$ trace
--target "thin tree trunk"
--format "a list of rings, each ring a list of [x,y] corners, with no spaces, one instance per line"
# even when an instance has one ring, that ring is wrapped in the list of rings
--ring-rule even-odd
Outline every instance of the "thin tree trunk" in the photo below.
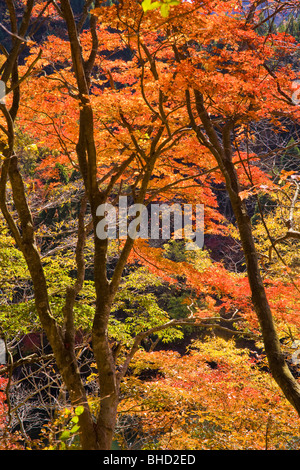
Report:
[[[97,449],[97,441],[84,387],[81,379],[73,344],[66,341],[66,335],[58,325],[52,316],[48,296],[47,285],[40,257],[35,244],[33,224],[30,211],[27,203],[22,179],[18,169],[16,157],[11,157],[8,171],[12,188],[14,201],[19,217],[21,223],[22,235],[19,240],[20,247],[24,256],[32,278],[35,296],[35,302],[38,314],[52,348],[58,368],[69,392],[71,402],[73,406],[83,405],[84,409],[83,413],[79,417],[79,422],[82,439],[82,449]]]
[[[294,406],[300,417],[300,385],[293,376],[284,358],[275,326],[274,321],[261,276],[260,271],[257,252],[253,236],[251,222],[244,205],[238,194],[231,189],[238,186],[238,180],[233,163],[231,161],[225,163],[227,169],[226,180],[226,184],[235,216],[245,257],[249,282],[252,296],[252,302],[260,324],[265,350],[272,375],[288,400]]]
[[[194,90],[195,101],[197,113],[204,127],[206,134],[201,133],[193,118],[190,96],[189,92],[186,93],[187,102],[187,106],[192,125],[201,144],[206,146],[212,152],[225,179],[226,187],[236,219],[247,267],[247,271],[251,292],[253,305],[260,325],[266,354],[268,359],[270,370],[275,380],[287,399],[293,406],[300,416],[300,385],[293,376],[283,356],[273,317],[261,276],[259,265],[257,252],[252,231],[251,222],[244,204],[239,195],[240,189],[239,182],[235,167],[232,160],[232,145],[231,140],[232,136],[233,124],[230,120],[223,125],[222,140],[215,130],[203,103],[203,98],[200,92]]]
[[[111,311],[112,297],[110,294],[110,287],[107,281],[105,283],[103,278],[98,278],[97,282],[95,278],[96,292],[96,309],[92,331],[92,338],[93,350],[96,361],[99,376],[100,396],[100,408],[97,419],[97,432],[99,447],[102,450],[110,450],[112,442],[115,428],[119,395],[119,388],[116,381],[116,371],[115,362],[109,342],[108,333],[108,322]]]

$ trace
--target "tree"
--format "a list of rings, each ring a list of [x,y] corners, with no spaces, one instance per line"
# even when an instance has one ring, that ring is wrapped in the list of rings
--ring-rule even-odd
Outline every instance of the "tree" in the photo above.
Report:
[[[51,345],[55,359],[73,406],[83,407],[78,419],[82,449],[110,449],[115,427],[120,387],[132,359],[145,338],[167,328],[194,323],[211,329],[214,316],[207,321],[207,310],[201,311],[197,318],[164,321],[136,333],[118,364],[108,334],[109,321],[127,262],[134,256],[134,239],[129,237],[119,243],[119,255],[111,273],[107,270],[108,240],[97,237],[97,225],[104,217],[98,215],[98,207],[107,202],[115,202],[120,194],[129,195],[136,204],[148,204],[162,196],[206,203],[207,210],[206,228],[212,232],[229,230],[217,209],[216,199],[208,183],[225,183],[236,219],[245,256],[253,303],[261,326],[271,371],[289,400],[299,412],[299,386],[284,361],[259,269],[250,221],[240,193],[241,181],[245,190],[257,184],[272,184],[245,149],[249,133],[248,127],[252,121],[271,119],[274,125],[280,113],[293,113],[284,86],[289,69],[272,71],[268,64],[294,49],[292,38],[283,49],[280,35],[271,35],[267,41],[256,34],[256,2],[250,5],[246,19],[238,4],[232,3],[236,14],[228,14],[228,2],[185,2],[162,9],[145,13],[138,2],[125,2],[102,8],[97,0],[92,11],[90,2],[86,1],[79,19],[75,16],[69,0],[59,2],[23,2],[22,21],[18,24],[14,2],[6,0],[10,20],[12,46],[4,54],[1,77],[12,96],[11,101],[0,105],[3,160],[0,184],[0,206],[7,225],[26,261],[33,286],[37,314]],[[36,228],[15,148],[15,126],[39,138],[51,152],[48,167],[55,161],[65,169],[78,171],[82,195],[79,212],[75,252],[76,276],[61,294],[63,302],[57,318],[53,313],[44,263],[36,244]],[[95,424],[79,369],[75,348],[75,302],[82,290],[85,278],[85,246],[91,230],[94,250],[93,271],[95,302],[92,325],[92,346],[99,376],[100,407]],[[63,19],[68,35],[68,41],[53,35],[41,45],[30,44],[30,53],[23,66],[18,61],[27,37],[44,13],[55,19]],[[146,264],[157,263],[161,274],[165,270],[177,275],[184,274],[194,289],[201,278],[199,271],[184,261],[178,266],[161,256],[161,251],[137,245],[147,255]],[[204,274],[224,286],[225,271],[220,266],[214,279],[211,271]],[[15,215],[7,201],[8,180],[11,187]],[[235,292],[239,289],[229,275],[230,284]],[[216,313],[209,295],[210,312]],[[240,299],[245,300],[245,291],[239,290]],[[82,30],[88,18],[88,30]],[[125,60],[116,54],[124,52]],[[87,223],[87,210],[92,220]],[[52,152],[61,149],[61,156]]]
[[[252,300],[261,328],[266,352],[273,376],[289,400],[299,413],[300,409],[300,388],[284,360],[271,311],[260,273],[259,263],[250,220],[246,207],[240,195],[240,183],[234,163],[234,155],[241,159],[241,144],[237,141],[237,136],[244,132],[245,125],[251,120],[256,120],[264,117],[277,119],[282,112],[290,112],[291,119],[298,117],[298,110],[295,111],[291,100],[281,87],[281,71],[270,70],[267,61],[273,58],[274,48],[269,59],[266,48],[262,56],[257,36],[252,34],[256,26],[254,12],[257,4],[253,4],[251,11],[241,27],[240,37],[227,38],[224,56],[230,65],[232,81],[231,85],[240,97],[241,101],[235,99],[232,103],[228,103],[228,95],[223,101],[217,86],[215,90],[208,91],[208,87],[203,88],[195,77],[198,70],[189,71],[192,79],[188,81],[187,96],[187,106],[189,110],[192,126],[201,144],[210,149],[215,158],[224,177],[226,186],[235,216],[246,261],[248,277],[252,296]],[[249,70],[253,80],[249,90],[246,85],[245,76],[240,76],[240,69],[238,63],[244,52],[252,59],[252,68],[255,62],[262,74],[258,73],[253,76]],[[269,97],[267,93],[263,92],[263,99],[259,94],[259,87],[266,78],[276,93],[274,101],[274,93]],[[178,47],[178,62],[185,61],[188,70],[191,64],[190,55],[185,49],[185,54],[180,56]],[[218,125],[216,126],[209,110],[217,108],[220,114]],[[249,163],[249,152],[246,156],[250,182],[256,184]],[[226,17],[227,30],[230,36],[236,32],[227,26],[231,23]],[[286,50],[293,46],[293,38],[290,44],[286,40]],[[275,54],[282,54],[281,48],[275,46]],[[281,110],[280,100],[284,100],[284,109]],[[193,89],[193,103],[189,89]],[[248,75],[244,67],[242,75]],[[205,67],[209,69],[209,62]],[[208,84],[212,82],[210,76]],[[236,23],[233,17],[232,22]],[[204,71],[204,81],[206,76]],[[199,121],[201,126],[199,130]]]
[[[4,134],[3,145],[4,160],[1,175],[1,210],[8,226],[25,258],[33,285],[36,311],[53,350],[57,365],[68,390],[72,406],[83,406],[83,412],[79,415],[82,449],[110,449],[116,418],[120,382],[127,370],[129,362],[144,337],[161,329],[175,326],[182,322],[176,321],[154,327],[137,335],[121,367],[117,370],[107,331],[112,304],[119,287],[121,276],[134,242],[130,237],[126,239],[111,279],[107,278],[107,257],[108,241],[97,238],[96,229],[99,219],[97,212],[98,206],[107,201],[116,182],[129,170],[130,181],[137,196],[135,202],[140,204],[144,201],[157,159],[165,150],[169,152],[185,133],[181,125],[172,133],[166,131],[168,124],[162,117],[149,128],[149,121],[144,125],[148,130],[149,137],[138,143],[132,126],[122,108],[118,107],[118,125],[125,134],[125,142],[117,142],[116,151],[120,160],[113,163],[112,170],[108,172],[109,180],[104,187],[99,185],[99,177],[94,126],[94,109],[90,98],[91,76],[99,46],[95,15],[90,15],[90,32],[82,35],[88,46],[82,47],[79,41],[79,28],[88,13],[86,8],[77,25],[69,1],[51,5],[38,4],[36,9],[33,1],[28,1],[24,10],[21,26],[17,25],[15,8],[13,2],[7,2],[7,10],[10,16],[12,35],[12,49],[5,52],[2,79],[7,85],[7,91],[12,93],[12,106],[1,105],[3,120],[2,130]],[[52,8],[49,12],[59,15],[64,19],[68,33],[73,71],[62,77],[58,72],[49,78],[55,80],[56,90],[61,87],[68,90],[67,103],[73,102],[70,109],[70,118],[75,105],[75,114],[79,124],[75,129],[79,133],[71,141],[78,138],[75,148],[77,166],[81,173],[84,189],[78,220],[78,235],[76,245],[77,276],[75,282],[67,286],[64,304],[61,310],[64,319],[63,324],[54,317],[49,296],[49,290],[42,259],[36,245],[34,222],[29,206],[24,183],[18,164],[18,158],[15,152],[15,138],[14,125],[20,105],[20,86],[35,68],[41,56],[40,50],[30,62],[18,69],[18,57],[22,50],[24,39],[30,27],[30,18],[40,18],[48,6]],[[99,373],[101,406],[95,427],[78,366],[75,348],[74,303],[83,286],[85,270],[84,250],[87,234],[84,218],[88,202],[90,210],[94,235],[94,276],[96,303],[92,331],[93,351]],[[15,220],[6,202],[6,190],[8,178],[12,189],[12,196],[16,211]],[[108,124],[104,121],[105,135],[112,134]],[[107,167],[103,166],[104,173],[107,180]],[[62,143],[61,133],[55,133]],[[63,54],[58,59],[66,60]],[[44,80],[39,78],[40,87]],[[163,98],[159,92],[161,104]],[[107,38],[107,31],[102,34]]]

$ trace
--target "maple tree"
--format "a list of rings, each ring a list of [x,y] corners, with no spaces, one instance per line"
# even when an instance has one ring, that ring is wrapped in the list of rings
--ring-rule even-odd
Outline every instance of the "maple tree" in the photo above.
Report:
[[[3,48],[1,78],[7,86],[6,104],[0,104],[3,157],[0,186],[0,207],[8,228],[25,259],[33,289],[36,312],[51,345],[57,365],[74,407],[83,406],[78,419],[82,449],[109,449],[114,435],[120,388],[131,361],[147,336],[178,337],[177,326],[219,327],[221,306],[234,323],[234,307],[240,313],[238,324],[255,332],[261,330],[271,372],[288,399],[299,413],[299,385],[284,360],[274,321],[290,322],[297,330],[298,322],[292,316],[298,296],[293,290],[297,281],[288,285],[277,278],[263,285],[252,228],[245,204],[248,198],[278,190],[279,185],[262,168],[261,159],[252,144],[255,133],[250,125],[266,120],[270,121],[270,129],[282,128],[281,117],[298,121],[300,112],[290,99],[291,83],[298,76],[290,66],[280,66],[283,59],[299,48],[293,36],[269,31],[263,35],[257,33],[257,27],[268,22],[260,17],[265,8],[264,2],[252,2],[244,8],[239,2],[125,2],[109,7],[87,1],[78,13],[68,0],[59,2],[19,2],[24,8],[19,26],[14,2],[7,0],[12,45],[10,49]],[[221,263],[213,263],[205,256],[190,256],[177,263],[166,257],[161,249],[130,238],[111,243],[97,237],[96,228],[101,219],[96,209],[105,202],[116,203],[120,194],[130,196],[135,203],[149,204],[153,201],[174,200],[205,204],[205,233],[229,235],[236,231],[219,212],[213,186],[225,184],[230,199],[245,257],[248,275],[229,273]],[[136,307],[144,313],[141,318],[128,316],[127,329],[113,317],[119,305],[126,313],[126,302],[135,302],[130,293],[134,279],[123,275],[126,265],[138,261],[170,285],[181,287],[180,277],[185,276],[184,287],[190,289],[187,302],[201,302],[189,318],[171,318],[165,310],[159,308],[154,298],[145,293]],[[75,345],[76,328],[82,317],[78,315],[78,298],[81,298],[82,312],[88,311],[93,351],[100,384],[100,403],[95,426],[92,411],[80,372]],[[55,208],[60,213],[52,234],[53,250],[42,256],[45,227],[36,227],[35,207],[40,211],[39,202],[42,198],[45,208]],[[68,35],[50,34],[40,43],[25,39],[44,16],[51,20],[63,20]],[[64,247],[59,236],[64,224],[63,210],[70,209],[76,197],[76,214],[70,225],[71,238]],[[16,131],[32,140],[16,152]],[[268,2],[270,19],[283,9],[275,2]],[[73,259],[53,257],[55,250],[74,255]],[[19,59],[25,44],[30,50],[21,65]],[[92,269],[93,283],[86,282],[86,268]],[[36,156],[26,167],[26,149]],[[111,249],[114,257],[113,268],[106,266]],[[112,337],[121,344],[116,353],[112,346]],[[285,2],[286,11],[295,7],[295,2]],[[8,181],[13,203],[7,199]],[[24,177],[29,164],[30,179]],[[272,313],[268,298],[272,299]]]

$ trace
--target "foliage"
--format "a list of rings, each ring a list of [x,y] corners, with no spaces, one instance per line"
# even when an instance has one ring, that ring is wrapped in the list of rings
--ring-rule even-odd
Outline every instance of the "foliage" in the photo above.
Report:
[[[80,447],[80,442],[78,438],[80,430],[80,426],[78,425],[79,417],[83,411],[83,406],[79,406],[72,410],[69,408],[62,409],[57,412],[57,418],[50,423],[44,426],[41,432],[41,439],[33,444],[36,446],[42,448],[42,450],[78,450]],[[43,442],[44,439],[46,442],[46,446]]]
[[[296,416],[287,402],[279,393],[274,382],[267,373],[262,371],[263,362],[257,357],[252,356],[245,350],[236,348],[235,343],[212,337],[202,341],[195,341],[183,357],[171,350],[146,353],[141,350],[132,363],[132,375],[127,377],[122,387],[123,398],[119,407],[119,430],[118,437],[123,449],[196,450],[294,450],[299,448],[299,424]],[[141,379],[147,369],[153,372],[152,377]]]
[[[18,433],[12,433],[9,426],[7,413],[8,409],[6,402],[6,396],[8,381],[7,379],[0,377],[0,450],[21,450],[22,448],[21,443],[20,445],[19,437]],[[1,365],[0,368],[1,371]]]
[[[145,12],[157,9],[160,9],[160,14],[161,12],[162,17],[168,17],[168,16],[170,12],[170,7],[175,5],[179,5],[181,1],[175,0],[170,0],[156,1],[152,2],[151,0],[144,0],[142,3],[142,7]]]
[[[236,230],[241,218],[250,219],[261,266],[263,281],[260,291],[265,290],[285,356],[290,357],[293,340],[299,336],[300,291],[298,254],[299,242],[299,191],[297,128],[300,114],[290,97],[299,72],[290,60],[299,54],[298,23],[292,18],[274,30],[277,2],[266,2],[212,1],[182,2],[175,0],[91,3],[83,10],[83,2],[73,2],[75,16],[67,12],[71,2],[33,2],[32,21],[49,21],[47,33],[28,39],[6,81],[11,90],[0,110],[1,208],[5,221],[0,220],[0,327],[9,338],[45,328],[73,404],[85,403],[84,408],[61,408],[44,433],[49,441],[44,448],[64,450],[80,448],[79,435],[89,448],[107,428],[113,436],[114,422],[103,425],[103,416],[114,416],[120,393],[118,439],[124,448],[137,445],[144,449],[293,449],[299,446],[299,422],[287,401],[282,397],[268,371],[264,355],[254,360],[248,351],[215,336],[203,341],[203,331],[251,339],[256,349],[265,347],[244,259],[237,271],[229,270],[226,255],[217,261],[205,245],[202,250],[184,251],[184,242],[138,240],[99,241],[95,234],[97,220],[96,203],[105,201],[115,205],[120,194],[137,203],[200,203],[205,204],[205,234],[225,245],[235,241],[241,255],[241,237],[246,231]],[[95,354],[95,366],[88,380],[81,372],[83,349]],[[199,338],[181,355],[171,349],[191,334]],[[2,46],[0,58],[4,79],[14,53]],[[228,196],[242,211],[228,216],[222,206],[228,204]],[[24,0],[16,3],[20,17],[25,21]],[[76,333],[82,333],[87,344],[78,348]],[[297,5],[286,3],[286,12]],[[24,40],[12,35],[14,44]],[[40,286],[44,287],[42,298],[38,297]],[[98,389],[88,388],[95,380]],[[135,431],[128,434],[128,422]]]

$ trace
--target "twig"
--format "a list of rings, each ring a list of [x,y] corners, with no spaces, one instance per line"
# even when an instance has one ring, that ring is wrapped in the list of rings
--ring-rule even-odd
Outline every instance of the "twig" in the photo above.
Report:
[[[6,28],[2,23],[0,23],[0,27],[8,34],[13,37],[20,40],[21,41],[26,43],[29,41],[24,38],[14,33],[13,33]]]
[[[42,355],[42,356],[36,353],[30,355],[20,359],[18,361],[12,362],[8,365],[0,368],[0,375],[6,375],[8,371],[9,372],[21,366],[34,363],[39,362],[42,360],[45,361],[54,359],[54,355],[52,354]]]
[[[269,259],[271,262],[272,256],[272,250],[275,246],[276,244],[281,243],[286,240],[291,238],[296,239],[300,239],[300,232],[296,230],[294,230],[294,213],[295,205],[297,201],[299,195],[300,187],[299,183],[296,181],[293,182],[296,184],[296,190],[293,198],[291,204],[290,208],[289,217],[286,221],[286,225],[288,229],[287,233],[273,241],[272,245],[269,248]]]

